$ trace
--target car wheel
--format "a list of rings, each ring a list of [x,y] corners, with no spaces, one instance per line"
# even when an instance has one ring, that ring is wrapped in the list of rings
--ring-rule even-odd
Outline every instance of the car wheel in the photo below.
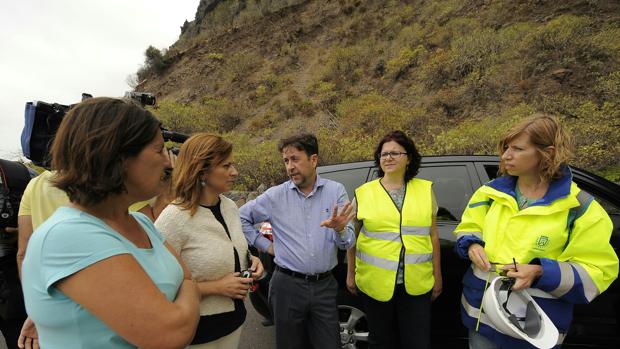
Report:
[[[339,304],[338,307],[340,326],[340,332],[341,348],[350,349],[364,349],[368,347],[369,332],[365,313],[361,310],[354,306]]]

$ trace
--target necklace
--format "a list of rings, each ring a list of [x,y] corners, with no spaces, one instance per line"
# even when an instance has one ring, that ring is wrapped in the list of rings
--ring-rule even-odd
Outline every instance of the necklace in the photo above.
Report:
[[[515,188],[516,198],[519,210],[522,210],[528,207],[534,202],[536,201],[536,200],[528,198],[522,194],[518,186],[518,184]]]

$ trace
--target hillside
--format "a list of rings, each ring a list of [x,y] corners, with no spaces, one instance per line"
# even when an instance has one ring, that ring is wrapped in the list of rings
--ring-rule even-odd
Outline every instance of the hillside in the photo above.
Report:
[[[179,41],[163,52],[150,47],[145,65],[137,74],[141,82],[135,89],[156,93],[161,107],[155,111],[168,127],[181,132],[207,131],[220,133],[235,143],[235,154],[242,176],[239,186],[251,189],[262,183],[279,182],[282,178],[282,166],[274,146],[280,137],[302,130],[312,131],[319,136],[323,164],[368,159],[379,137],[391,129],[403,129],[413,136],[423,154],[494,154],[497,137],[513,121],[536,112],[547,112],[563,118],[577,140],[576,165],[597,171],[615,180],[620,179],[620,2],[613,0],[552,1],[542,0],[499,1],[485,0],[405,1],[335,0],[201,0],[194,22],[184,23]]]

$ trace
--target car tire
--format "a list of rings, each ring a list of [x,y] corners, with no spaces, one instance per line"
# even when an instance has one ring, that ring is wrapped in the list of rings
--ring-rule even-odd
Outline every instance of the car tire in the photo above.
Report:
[[[355,296],[344,290],[339,290],[338,301],[338,310],[340,329],[341,348],[346,349],[365,349],[369,347],[369,331],[365,313],[359,297]]]

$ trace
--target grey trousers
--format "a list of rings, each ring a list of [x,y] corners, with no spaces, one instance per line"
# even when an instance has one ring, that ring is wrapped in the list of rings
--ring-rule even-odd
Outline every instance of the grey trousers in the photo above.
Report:
[[[315,282],[293,277],[276,270],[270,282],[269,295],[269,300],[273,313],[276,332],[276,348],[281,349],[303,349],[307,348],[322,349],[340,348],[339,323],[336,298],[338,287],[337,283],[333,276]]]

